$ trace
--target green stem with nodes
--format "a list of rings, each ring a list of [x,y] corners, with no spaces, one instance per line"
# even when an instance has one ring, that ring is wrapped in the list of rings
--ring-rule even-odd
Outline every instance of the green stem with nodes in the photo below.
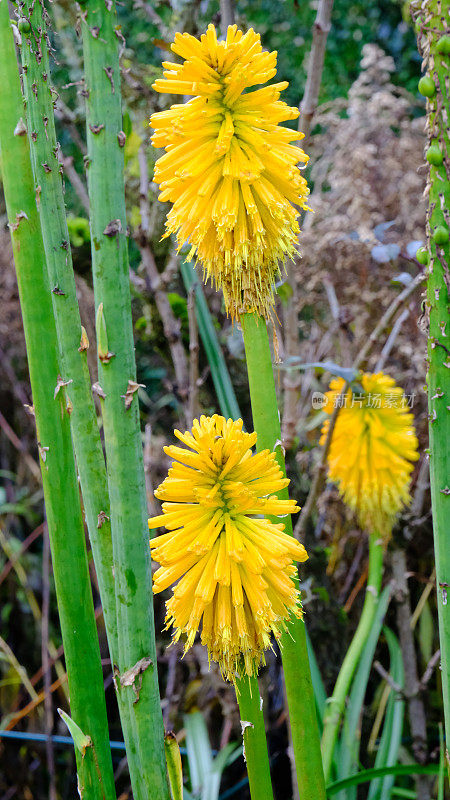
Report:
[[[42,254],[43,250],[41,231],[35,198],[35,187],[31,167],[15,48],[9,17],[7,0],[0,0],[0,148],[2,155],[2,174],[22,312],[35,414],[44,494],[53,563],[53,568],[68,677],[72,718],[86,736],[84,754],[76,749],[80,796],[95,800],[110,800],[115,794],[100,656],[85,543],[84,531],[71,437],[67,397],[63,389],[54,395],[59,370],[57,337],[53,318],[50,288]]]
[[[235,686],[240,715],[244,752],[252,800],[272,800],[273,795],[262,705],[257,678],[252,678],[245,676],[236,681]]]
[[[86,351],[89,344],[82,332],[74,278],[65,209],[62,183],[57,156],[58,150],[55,128],[44,10],[41,0],[28,0],[19,4],[22,33],[22,59],[32,162],[50,286],[61,357],[61,369],[71,405],[71,427],[91,544],[99,585],[112,664],[119,664],[119,646],[117,630],[115,584],[113,568],[113,553],[110,518],[111,514],[105,463],[91,390]],[[127,756],[130,772],[135,778],[134,783],[140,783],[141,766],[134,728],[132,702],[121,690],[117,694],[124,736],[128,744]],[[139,790],[135,789],[136,798],[140,799]]]
[[[301,800],[325,800],[325,789],[321,758],[319,733],[307,651],[305,626],[303,620],[292,619],[285,634],[281,638],[281,647],[293,747],[299,791]],[[241,316],[245,347],[254,428],[258,436],[257,451],[268,449],[275,452],[278,464],[285,476],[285,463],[281,440],[280,422],[266,321],[254,314],[248,313]],[[283,520],[286,532],[292,535],[292,521],[290,515]],[[288,499],[288,488],[276,493],[282,499]]]
[[[417,31],[419,50],[423,57],[424,76],[419,83],[419,90],[427,99],[427,129],[428,139],[426,157],[429,167],[427,229],[427,249],[418,254],[427,265],[427,295],[426,306],[429,317],[428,372],[430,474],[441,655],[441,672],[447,745],[450,739],[450,546],[450,335],[450,138],[448,125],[450,117],[450,21],[448,0],[427,0],[410,4]]]
[[[355,633],[346,654],[337,679],[332,696],[328,699],[324,720],[322,743],[323,764],[326,782],[330,781],[335,746],[348,692],[363,649],[371,630],[376,611],[378,598],[380,593],[383,570],[384,541],[377,533],[371,533],[369,537],[369,565],[367,587],[361,616]]]
[[[73,270],[59,161],[53,109],[54,94],[52,90],[45,22],[41,0],[28,0],[18,4],[22,42],[21,51],[28,130],[30,135],[30,151],[35,183],[36,198],[41,224],[53,309],[61,357],[61,378],[71,405],[70,421],[89,533],[99,585],[111,657],[114,662],[117,648],[116,619],[109,506],[105,464],[92,394],[86,353],[89,343],[82,331]]]
[[[87,169],[90,204],[91,241],[99,364],[99,380],[107,464],[115,579],[118,641],[118,658],[115,666],[117,690],[120,700],[128,705],[133,727],[124,731],[127,752],[137,754],[137,759],[129,766],[135,799],[165,800],[169,797],[164,750],[164,736],[159,694],[153,612],[150,552],[148,544],[148,516],[138,402],[131,308],[123,168],[125,135],[122,129],[122,118],[119,57],[120,33],[114,0],[91,0],[82,4],[81,23],[84,59],[88,159]]]

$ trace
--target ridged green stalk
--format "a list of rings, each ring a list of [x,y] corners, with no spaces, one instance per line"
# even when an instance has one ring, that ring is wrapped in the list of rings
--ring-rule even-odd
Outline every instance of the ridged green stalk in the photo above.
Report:
[[[259,800],[271,800],[273,796],[263,711],[257,678],[244,677],[236,682],[236,695],[239,707],[244,748],[251,794],[252,798]],[[195,294],[196,312],[199,330],[211,370],[213,380],[221,413],[227,418],[237,419],[241,416],[231,380],[202,287],[194,268],[189,262],[181,261],[181,273],[188,293],[194,286]]]
[[[169,793],[165,764],[163,727],[159,693],[152,599],[152,583],[142,445],[139,416],[131,309],[123,171],[125,135],[122,129],[122,116],[119,59],[120,32],[114,0],[91,0],[83,5],[80,17],[84,58],[88,158],[87,162],[93,270],[99,364],[99,380],[105,441],[112,530],[119,653],[116,668],[116,683],[119,696],[127,702],[132,719],[133,735],[124,730],[127,752],[138,753],[139,771],[135,772],[130,764],[135,799],[167,800]]]
[[[52,291],[51,296],[61,356],[61,379],[68,384],[65,389],[72,408],[70,420],[89,533],[98,579],[111,657],[113,661],[117,650],[117,638],[109,504],[105,463],[91,390],[86,349],[89,344],[82,334],[66,217],[53,110],[54,92],[52,92],[46,31],[41,0],[28,0],[18,4],[22,31],[21,51],[28,130],[30,135],[30,150],[50,286]],[[28,24],[30,29],[27,34],[24,30]]]
[[[385,547],[382,539],[376,532],[369,535],[369,567],[366,594],[360,619],[355,633],[348,649],[339,673],[331,698],[328,699],[324,718],[322,741],[322,750],[324,774],[327,782],[331,779],[331,774],[334,750],[345,705],[346,698],[363,649],[371,630],[376,613],[377,603],[381,587],[383,568],[383,556]]]
[[[36,208],[35,189],[31,168],[15,49],[6,0],[0,0],[0,142],[3,182],[19,289],[35,415],[47,519],[52,553],[53,568],[68,677],[72,718],[91,741],[83,755],[76,749],[80,797],[92,800],[111,800],[115,795],[100,655],[94,612],[78,486],[73,453],[66,393],[62,390],[54,396],[59,371],[57,338],[53,318],[50,289],[45,268],[40,223]]]
[[[246,763],[251,795],[252,800],[272,800],[273,795],[262,705],[262,700],[260,696],[257,678],[244,677],[236,682],[236,694],[239,708],[243,741],[243,750]]]
[[[303,620],[291,620],[288,632],[281,637],[281,647],[292,740],[300,800],[325,800],[325,789],[321,758],[319,733],[306,642],[306,632]],[[244,338],[254,428],[258,435],[257,449],[274,451],[281,470],[285,475],[285,464],[281,441],[280,421],[267,328],[264,319],[252,314],[242,314],[241,321]],[[286,532],[292,535],[292,521],[290,515],[283,520]],[[288,488],[276,493],[282,499],[288,498]]]
[[[417,30],[419,49],[424,58],[423,65],[425,73],[419,84],[419,89],[427,98],[427,128],[428,140],[426,156],[429,165],[427,229],[428,249],[427,286],[427,307],[429,318],[428,358],[429,434],[431,491],[441,654],[441,672],[447,744],[450,740],[450,488],[450,257],[449,239],[450,217],[450,138],[449,131],[450,109],[450,6],[448,0],[426,0],[420,3],[414,2],[411,7]]]

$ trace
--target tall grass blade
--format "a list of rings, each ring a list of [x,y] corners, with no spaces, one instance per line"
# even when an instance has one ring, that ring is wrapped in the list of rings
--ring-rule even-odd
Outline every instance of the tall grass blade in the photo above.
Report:
[[[391,688],[382,734],[375,762],[375,768],[394,766],[397,760],[400,747],[403,728],[405,705],[404,697],[397,697]],[[404,670],[402,652],[396,636],[389,628],[385,627],[384,631],[388,644],[390,656],[390,674],[392,679],[401,689],[404,685]],[[396,776],[387,776],[382,780],[375,780],[371,782],[368,796],[369,800],[389,800]]]
[[[327,785],[327,795],[331,796],[349,787],[367,783],[377,778],[383,778],[387,776],[413,776],[418,774],[427,775],[438,775],[439,771],[439,765],[435,764],[427,765],[410,764],[404,765],[387,766],[380,768],[373,768],[361,771],[354,775],[342,780],[332,782]]]
[[[338,779],[342,779],[350,775],[357,769],[360,738],[359,724],[371,669],[374,655],[389,602],[390,596],[390,588],[388,585],[381,594],[376,604],[374,621],[368,638],[363,650],[360,661],[353,682],[347,707],[344,716],[341,736],[339,743],[337,763],[337,771]],[[344,795],[340,796],[339,800],[350,800],[357,796],[355,792],[349,791]]]

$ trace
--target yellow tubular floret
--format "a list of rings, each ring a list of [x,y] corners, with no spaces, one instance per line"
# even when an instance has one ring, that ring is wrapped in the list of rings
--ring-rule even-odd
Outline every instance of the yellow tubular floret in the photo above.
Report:
[[[274,493],[286,487],[289,482],[283,477],[273,452],[266,450],[253,456],[251,449],[256,441],[256,434],[243,433],[241,420],[235,421],[215,415],[194,420],[191,432],[174,431],[177,438],[191,449],[174,446],[166,448],[166,453],[176,460],[155,495],[163,500],[163,514],[149,520],[149,529],[164,527],[169,531],[149,541],[153,558],[161,565],[154,575],[154,591],[159,593],[178,580],[167,606],[166,625],[174,628],[173,639],[185,638],[185,650],[191,646],[200,627],[202,641],[208,648],[209,658],[218,662],[223,675],[232,681],[241,674],[256,675],[272,635],[279,639],[290,616],[301,617],[299,597],[293,578],[295,574],[294,560],[303,561],[308,557],[303,546],[284,532],[284,523],[267,520],[262,515],[281,517],[299,511],[295,501],[278,499]]]
[[[167,235],[175,233],[180,247],[189,241],[191,254],[203,265],[204,275],[223,290],[227,311],[234,318],[244,311],[256,311],[266,317],[271,316],[274,302],[273,285],[280,271],[279,264],[294,255],[299,231],[296,208],[307,208],[308,187],[297,165],[309,159],[302,150],[289,143],[301,139],[302,134],[279,125],[282,121],[296,119],[299,111],[280,100],[280,94],[288,85],[286,81],[253,89],[275,77],[277,53],[263,52],[260,37],[251,28],[245,35],[234,25],[229,27],[225,41],[218,41],[214,27],[210,25],[207,32],[198,40],[188,34],[176,34],[171,50],[185,61],[181,64],[163,61],[164,77],[156,81],[153,87],[158,92],[193,96],[190,101],[152,115],[150,122],[154,130],[152,144],[167,151],[156,163],[154,179],[161,189],[159,200],[173,203],[166,222]]]

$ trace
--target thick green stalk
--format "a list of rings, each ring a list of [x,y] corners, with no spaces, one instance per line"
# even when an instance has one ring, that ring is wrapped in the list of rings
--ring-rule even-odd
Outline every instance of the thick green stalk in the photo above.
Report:
[[[240,712],[244,757],[246,762],[251,796],[252,800],[272,800],[273,796],[262,706],[262,700],[260,696],[257,678],[242,677],[236,684],[236,694]]]
[[[449,73],[450,69],[450,8],[448,0],[426,0],[411,5],[418,33],[418,46],[424,58],[423,66],[426,72],[419,84],[419,89],[427,98],[427,123],[428,145],[426,156],[429,165],[427,230],[428,248],[427,289],[427,307],[429,316],[428,371],[430,472],[441,656],[441,672],[447,744],[450,740],[450,542],[450,267],[449,231],[450,225],[450,137],[449,133],[450,105]]]
[[[117,649],[116,619],[109,506],[105,463],[91,390],[86,351],[89,344],[82,334],[66,217],[53,112],[54,94],[51,87],[47,39],[41,0],[29,0],[18,4],[21,17],[22,43],[21,50],[28,129],[30,133],[30,150],[50,286],[52,290],[51,296],[61,356],[62,381],[68,382],[65,389],[72,408],[70,421],[90,539],[97,573],[111,657],[114,662]]]
[[[63,381],[70,381],[65,388],[71,404],[71,427],[91,544],[99,585],[112,664],[119,663],[114,572],[110,516],[110,505],[104,457],[91,390],[86,351],[87,339],[82,333],[65,212],[62,182],[57,157],[57,145],[53,111],[53,96],[50,84],[49,60],[42,0],[32,0],[19,4],[23,27],[30,24],[29,34],[22,33],[22,56],[28,127],[31,132],[30,147],[50,285],[60,351]],[[118,692],[119,711],[126,741],[134,742],[133,723],[129,702]],[[137,749],[130,744],[127,754],[130,773],[139,774],[140,764]]]
[[[369,566],[367,587],[361,616],[356,631],[346,654],[337,679],[332,696],[328,700],[325,714],[322,741],[323,766],[326,780],[330,781],[334,750],[349,688],[363,649],[371,630],[376,611],[377,602],[381,586],[383,566],[384,542],[378,534],[372,533],[369,538]]]
[[[252,799],[269,800],[273,797],[263,711],[257,679],[245,677],[236,682],[236,694],[240,712],[243,740]],[[199,330],[211,370],[213,380],[221,413],[227,418],[237,419],[241,416],[231,380],[202,287],[195,270],[189,262],[181,261],[181,272],[187,292],[194,288],[197,318]]]
[[[241,415],[230,376],[203,290],[203,287],[191,263],[184,260],[181,263],[181,272],[187,293],[193,288],[195,292],[195,304],[198,327],[210,368],[219,406],[223,415],[227,418],[238,419]]]
[[[281,646],[292,739],[299,791],[301,800],[325,800],[325,789],[321,758],[319,733],[307,650],[305,626],[303,620],[291,620],[288,631],[282,636]],[[266,322],[253,314],[242,314],[241,321],[243,330],[254,428],[258,435],[257,449],[275,451],[278,464],[285,475],[285,464],[281,441],[280,422]],[[292,521],[290,515],[284,520],[286,532],[292,534]],[[280,498],[288,498],[288,488],[277,493]]]
[[[53,568],[69,684],[71,716],[90,741],[83,755],[76,750],[80,796],[90,800],[110,800],[115,794],[98,639],[95,621],[76,471],[72,446],[67,398],[63,389],[54,396],[59,371],[57,338],[53,318],[50,290],[42,254],[43,248],[26,132],[23,117],[24,113],[13,38],[9,17],[7,0],[0,0],[0,142],[3,181],[21,304],[35,414],[46,510],[52,552]]]
[[[166,800],[169,796],[165,762],[163,727],[159,693],[152,599],[151,563],[148,542],[148,517],[139,416],[131,309],[123,171],[125,135],[122,130],[118,24],[114,0],[90,0],[83,8],[80,18],[84,51],[88,160],[88,178],[93,270],[99,364],[99,381],[105,439],[113,547],[119,651],[116,673],[118,695],[127,702],[132,719],[134,734],[124,730],[128,750],[138,752],[139,769],[136,773],[130,764],[133,789],[136,799]]]

